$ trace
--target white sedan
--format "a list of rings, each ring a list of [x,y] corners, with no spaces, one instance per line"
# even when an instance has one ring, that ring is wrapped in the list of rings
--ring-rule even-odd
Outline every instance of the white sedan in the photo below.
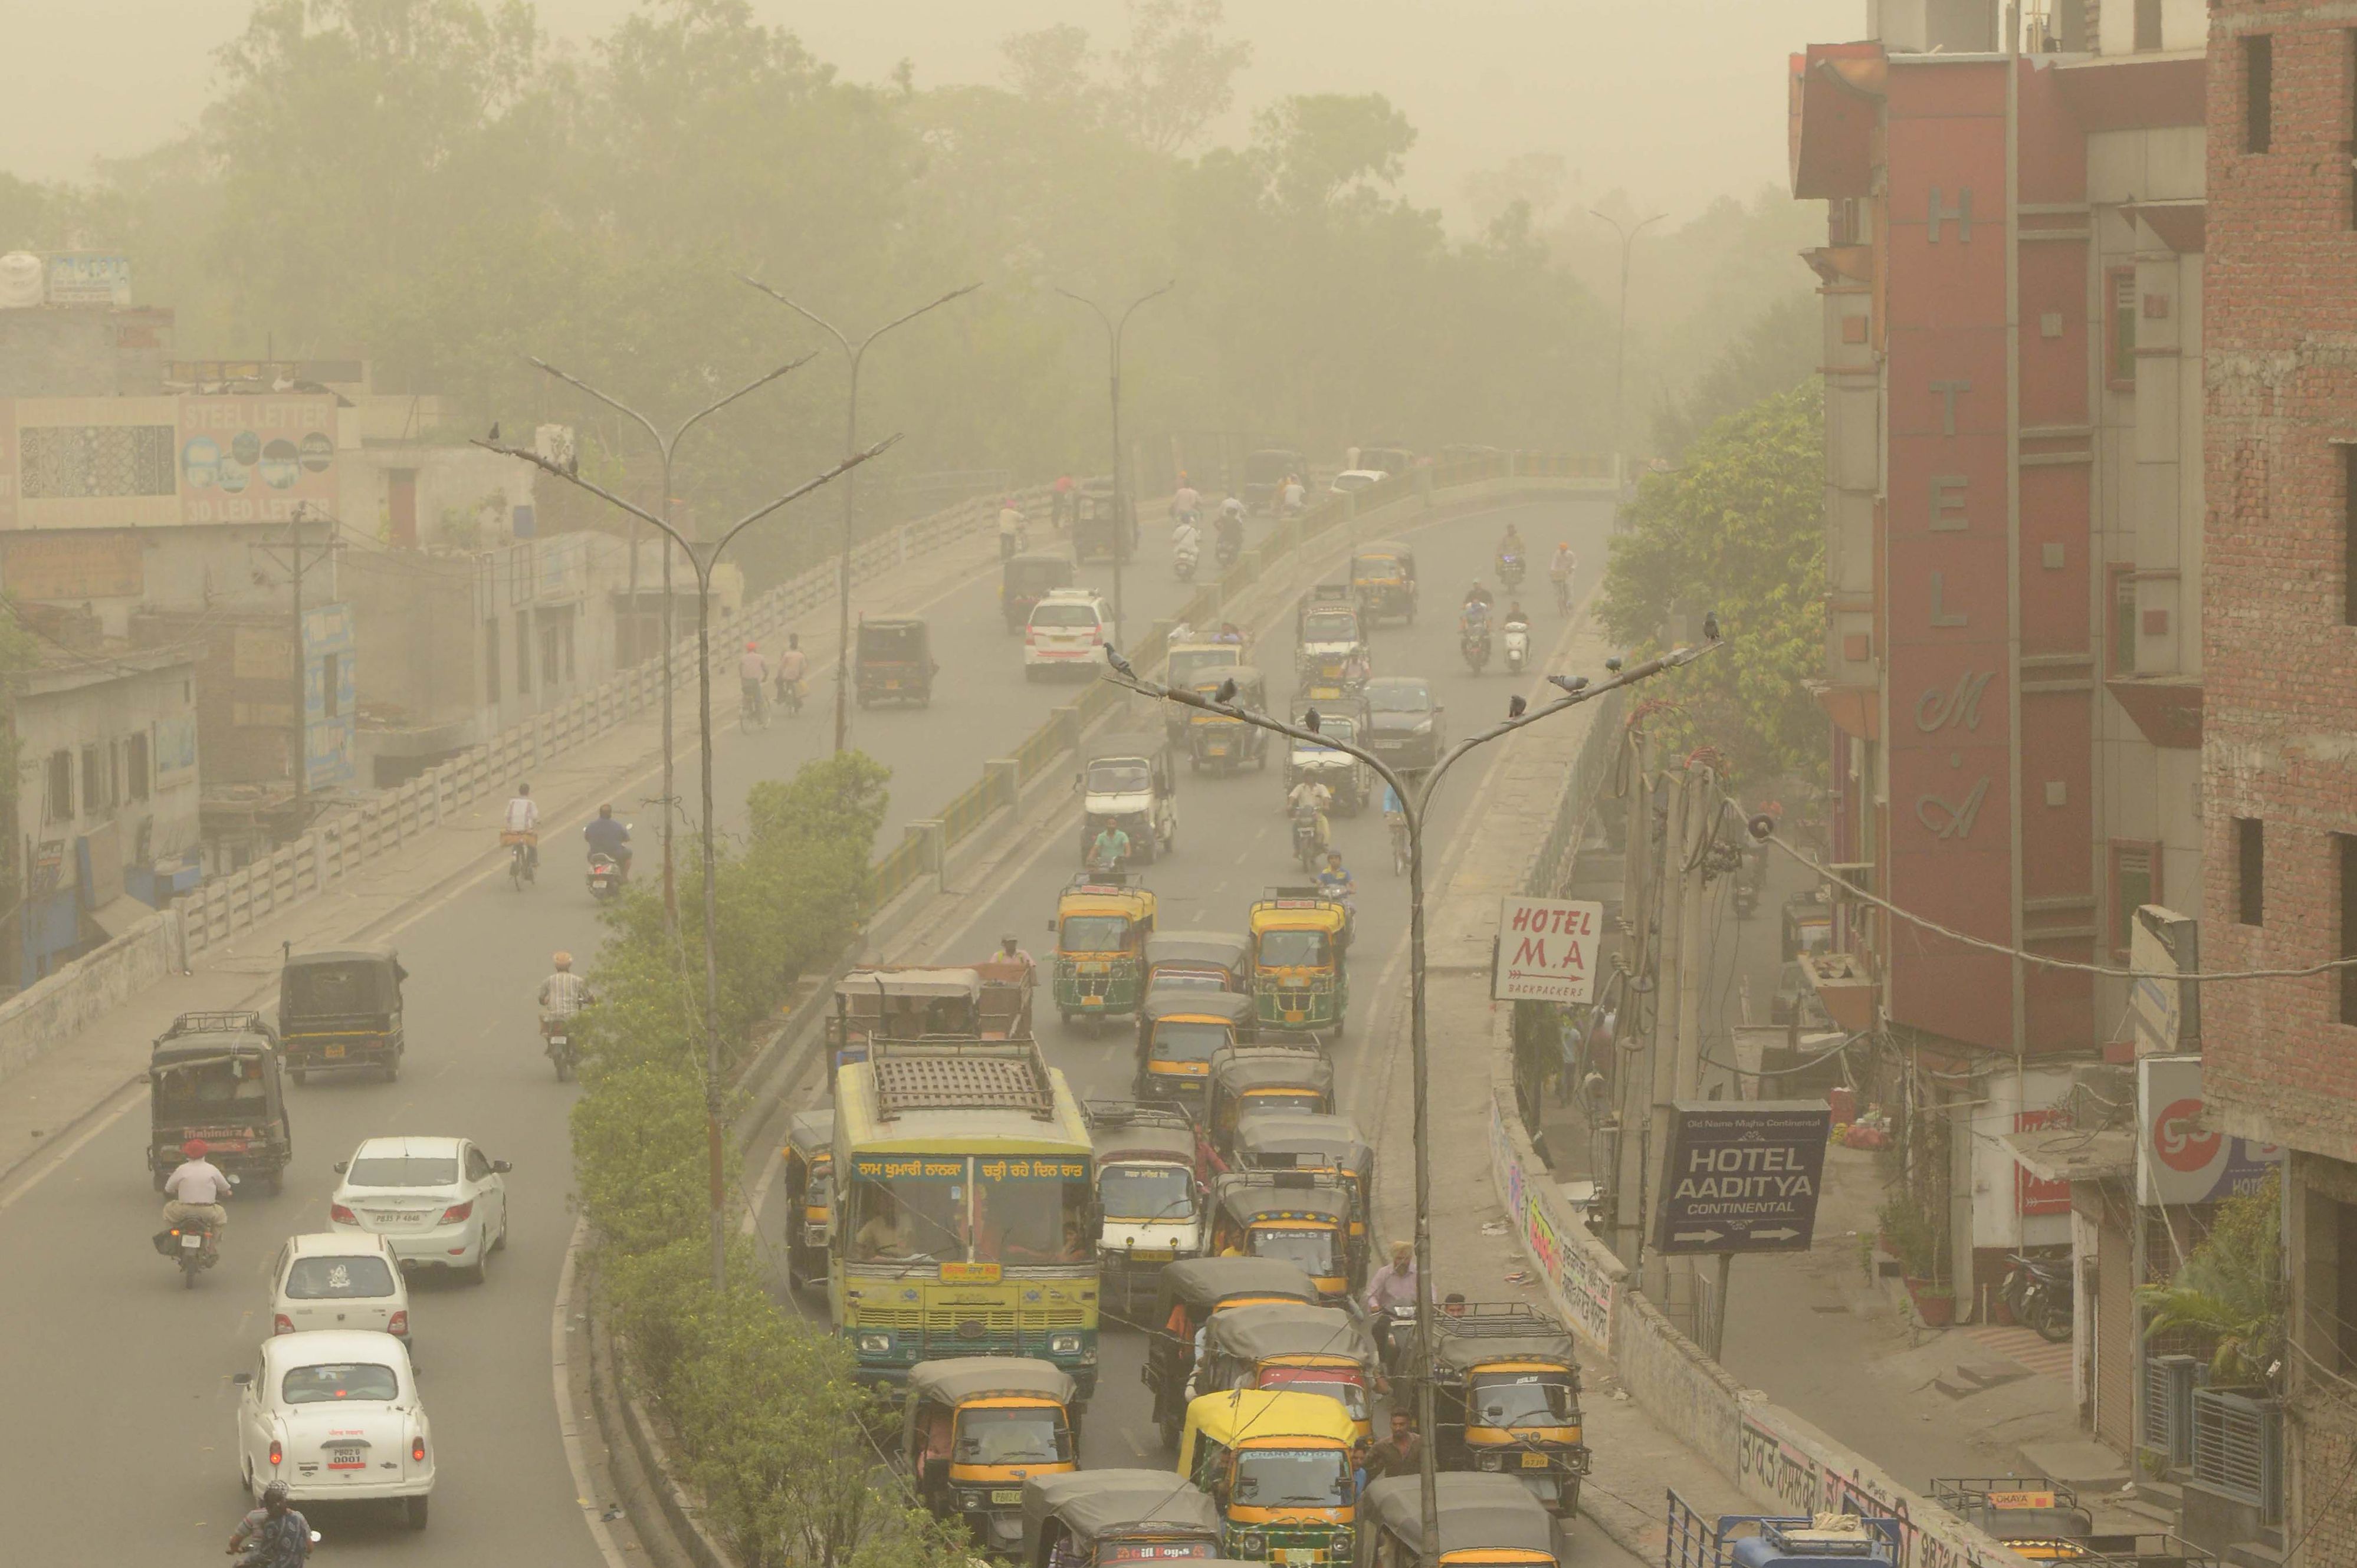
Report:
[[[487,1275],[489,1254],[506,1246],[509,1220],[503,1177],[511,1168],[507,1162],[491,1160],[472,1142],[459,1137],[382,1137],[365,1141],[350,1160],[334,1167],[341,1179],[331,1198],[328,1221],[334,1230],[364,1231],[382,1236],[403,1265],[460,1270],[479,1284]]]
[[[406,1348],[391,1334],[373,1331],[325,1330],[274,1337],[262,1342],[255,1369],[235,1375],[241,1391],[236,1420],[242,1485],[256,1501],[271,1481],[285,1481],[296,1504],[378,1499],[399,1500],[411,1529],[425,1528],[437,1457]]]
[[[1348,494],[1371,488],[1389,478],[1389,474],[1382,470],[1363,469],[1351,469],[1338,474],[1329,486],[1330,492],[1339,495]]]

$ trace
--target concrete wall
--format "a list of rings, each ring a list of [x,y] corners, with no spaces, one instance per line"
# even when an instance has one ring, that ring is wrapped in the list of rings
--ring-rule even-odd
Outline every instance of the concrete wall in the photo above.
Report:
[[[60,967],[38,983],[0,1003],[0,1080],[4,1080],[137,992],[186,965],[179,916],[171,910],[148,917],[117,939]]]
[[[14,704],[14,726],[18,744],[19,826],[29,840],[64,844],[57,888],[74,886],[79,880],[72,842],[83,835],[117,834],[120,854],[95,862],[113,867],[152,863],[196,847],[199,836],[199,772],[192,768],[161,782],[156,776],[158,726],[194,713],[194,664],[175,661],[149,670],[125,664],[54,667],[31,676]],[[68,754],[72,776],[71,813],[53,816],[47,789],[49,760],[60,749]],[[83,776],[83,750],[98,746],[102,766],[113,774],[111,798],[93,804]],[[135,735],[145,738],[145,798],[131,799],[129,741]],[[90,902],[104,903],[122,892],[119,878],[113,886],[93,889]]]

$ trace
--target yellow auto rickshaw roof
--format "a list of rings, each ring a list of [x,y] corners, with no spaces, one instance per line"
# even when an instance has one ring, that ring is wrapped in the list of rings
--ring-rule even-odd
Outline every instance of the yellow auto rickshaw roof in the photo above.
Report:
[[[1271,930],[1314,930],[1339,934],[1348,919],[1342,906],[1325,899],[1263,899],[1253,904],[1248,918],[1248,928],[1254,936]]]
[[[1303,1443],[1328,1444],[1347,1450],[1357,1441],[1358,1425],[1340,1402],[1326,1395],[1285,1391],[1231,1390],[1200,1396],[1189,1404],[1187,1424],[1206,1437],[1229,1448],[1300,1446]]]
[[[1156,908],[1155,895],[1143,889],[1077,888],[1060,894],[1057,909],[1058,921],[1075,916],[1114,915],[1137,920],[1151,917]]]

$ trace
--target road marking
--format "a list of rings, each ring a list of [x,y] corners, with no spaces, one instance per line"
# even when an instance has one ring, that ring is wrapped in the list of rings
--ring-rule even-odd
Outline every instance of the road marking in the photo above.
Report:
[[[577,1218],[565,1251],[552,1314],[550,1348],[554,1393],[562,1443],[586,1525],[608,1568],[627,1568],[626,1561],[600,1514],[594,1482],[579,1436],[580,1423],[574,1406],[569,1381],[568,1310],[575,1288],[577,1254],[587,1238],[588,1223],[585,1214]]]
[[[1140,1443],[1135,1434],[1128,1429],[1125,1428],[1121,1430],[1125,1440],[1137,1457],[1144,1458],[1147,1457],[1147,1451]]]

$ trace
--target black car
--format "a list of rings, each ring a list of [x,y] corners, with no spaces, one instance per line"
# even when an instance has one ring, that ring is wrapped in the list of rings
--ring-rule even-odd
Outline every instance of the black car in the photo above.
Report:
[[[1444,711],[1425,678],[1411,676],[1384,676],[1369,681],[1362,694],[1368,710],[1371,749],[1393,768],[1413,771],[1424,771],[1436,766],[1446,749]]]

